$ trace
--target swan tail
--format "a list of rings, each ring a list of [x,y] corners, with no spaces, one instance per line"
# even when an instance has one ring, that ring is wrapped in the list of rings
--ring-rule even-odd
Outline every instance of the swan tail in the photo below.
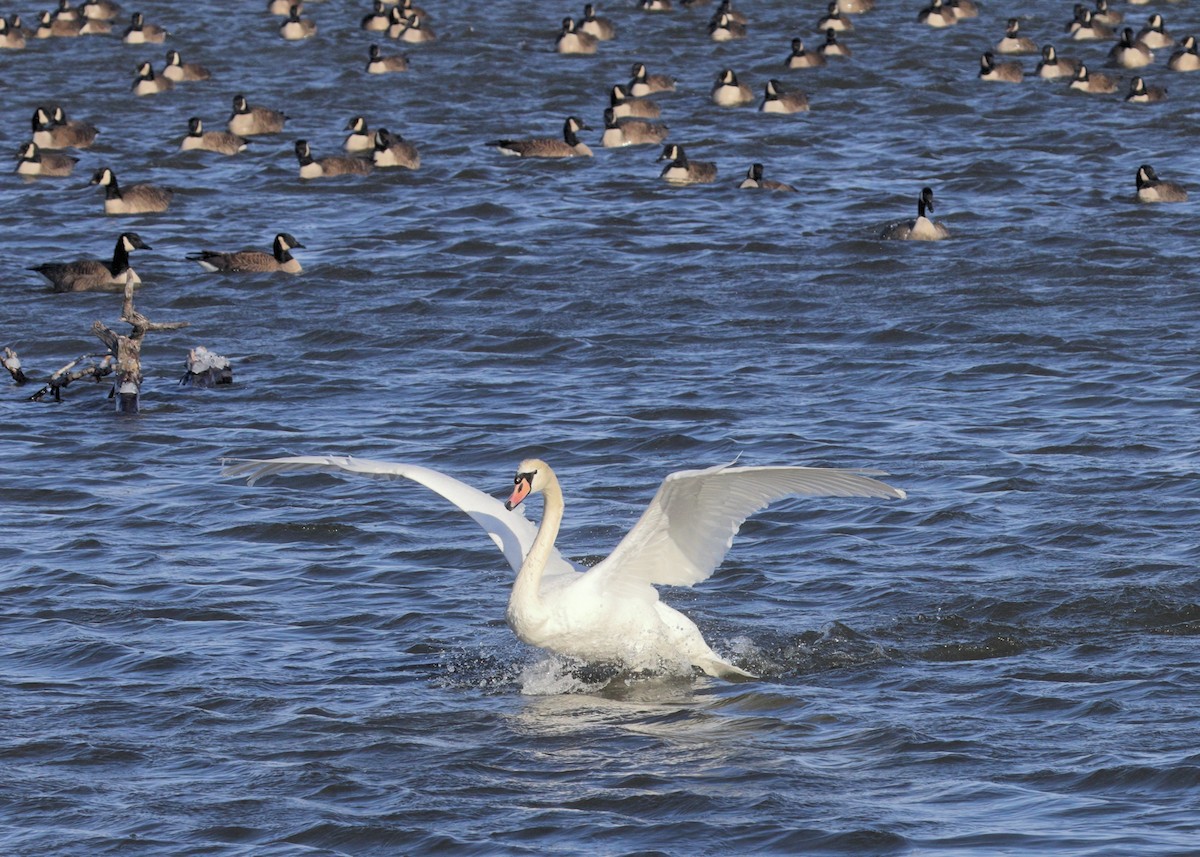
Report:
[[[711,676],[733,682],[758,680],[760,677],[733,665],[713,655],[713,658],[698,659],[693,663],[699,669]]]

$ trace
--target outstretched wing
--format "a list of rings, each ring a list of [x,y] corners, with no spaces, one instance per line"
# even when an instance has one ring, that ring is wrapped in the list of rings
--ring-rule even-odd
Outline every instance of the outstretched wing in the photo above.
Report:
[[[292,472],[342,472],[384,479],[407,479],[420,484],[451,502],[483,528],[499,548],[514,571],[519,569],[535,538],[537,527],[519,512],[507,510],[502,502],[479,490],[443,473],[416,465],[348,457],[302,456],[263,460],[229,459],[230,464],[221,472],[224,477],[247,477],[249,485],[266,476]],[[581,571],[582,567],[569,562],[554,550],[547,564],[546,574],[571,573]]]
[[[590,570],[589,574],[639,580],[654,584],[690,586],[709,577],[721,562],[746,517],[775,501],[793,495],[820,496],[855,496],[904,498],[906,493],[870,477],[883,474],[877,471],[795,467],[734,467],[722,465],[706,469],[675,472],[666,477],[644,514],[607,559]]]

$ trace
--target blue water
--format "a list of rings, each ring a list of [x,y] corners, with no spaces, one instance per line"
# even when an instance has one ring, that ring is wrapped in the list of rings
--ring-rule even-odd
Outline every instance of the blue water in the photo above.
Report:
[[[310,3],[318,37],[285,44],[256,2],[227,15],[200,0],[138,6],[173,32],[168,46],[126,46],[109,37],[40,41],[0,57],[0,145],[15,153],[37,104],[56,101],[103,132],[67,180],[0,179],[0,245],[9,264],[0,330],[35,381],[98,344],[87,331],[97,318],[122,331],[118,294],[53,294],[29,266],[61,258],[107,257],[120,230],[135,229],[154,249],[135,253],[139,309],[156,321],[189,321],[188,329],[147,334],[141,414],[116,416],[104,385],[71,384],[60,404],[26,402],[33,388],[5,388],[0,560],[0,851],[9,854],[722,854],[1179,855],[1200,851],[1197,511],[1197,223],[1194,204],[1138,206],[1133,176],[1142,162],[1200,192],[1194,125],[1200,76],[1167,72],[1163,50],[1144,76],[1171,91],[1161,106],[1066,93],[1065,84],[977,82],[978,56],[1018,14],[1023,32],[1101,70],[1109,45],[1062,42],[1070,4],[988,3],[981,18],[935,33],[914,23],[919,4],[892,3],[855,21],[851,60],[806,73],[781,68],[794,34],[815,48],[822,3],[745,2],[751,36],[723,47],[706,40],[707,8],[653,17],[626,5],[600,8],[621,30],[593,59],[550,53],[566,5],[427,3],[439,42],[407,48],[408,74],[368,79],[363,4]],[[668,472],[725,462],[883,468],[908,500],[807,499],[783,502],[748,520],[717,575],[694,589],[663,589],[662,599],[692,616],[718,651],[764,677],[758,682],[616,676],[563,663],[517,642],[503,619],[512,574],[489,540],[462,514],[416,485],[297,475],[247,485],[220,477],[219,458],[321,453],[413,461],[500,495],[526,455],[552,462],[567,493],[562,553],[592,563],[612,550]],[[659,181],[656,148],[600,149],[600,111],[635,59],[679,78],[679,92],[659,98],[674,141],[720,168],[717,185],[672,189]],[[339,151],[347,118],[359,113],[420,146],[422,169],[301,183],[291,145],[303,136],[318,157]],[[289,113],[287,132],[232,158],[175,151],[192,114],[220,129],[236,92]],[[198,249],[267,248],[278,230],[301,240],[301,276],[207,275],[183,256]],[[786,118],[712,107],[707,88],[727,64],[758,92],[769,75],[809,92],[811,112]],[[502,136],[555,136],[569,113],[587,119],[593,160],[518,162],[481,145]],[[108,164],[124,184],[153,180],[178,190],[168,214],[107,219],[88,176]],[[150,99],[129,94],[136,64],[174,47],[215,76]],[[912,216],[920,187],[931,185],[952,239],[935,245],[878,241],[883,225]],[[211,391],[178,387],[187,350],[198,344],[232,359],[235,385]],[[1178,37],[1200,27],[1192,4],[1116,5],[1138,27],[1157,10]],[[735,189],[752,161],[801,193],[769,196]]]

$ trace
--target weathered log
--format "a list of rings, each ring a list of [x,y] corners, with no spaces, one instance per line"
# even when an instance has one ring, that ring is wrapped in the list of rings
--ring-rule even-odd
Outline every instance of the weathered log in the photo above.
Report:
[[[74,381],[89,377],[97,381],[113,372],[113,354],[88,353],[74,359],[53,373],[45,385],[28,398],[32,401],[42,401],[48,394],[52,394],[55,402],[61,402],[61,389],[67,386]],[[78,369],[74,368],[85,360],[93,360],[100,357],[101,361]]]
[[[104,343],[115,360],[117,377],[109,398],[116,398],[116,408],[119,413],[138,413],[140,386],[143,379],[141,370],[140,353],[143,338],[149,330],[173,330],[188,326],[188,322],[152,322],[135,308],[133,300],[134,282],[126,282],[121,320],[131,325],[132,331],[127,335],[116,333],[99,321],[94,321],[91,332]]]
[[[3,358],[0,358],[0,363],[10,374],[18,386],[28,383],[28,379],[23,372],[19,357],[15,351],[10,347],[5,347],[3,353]]]

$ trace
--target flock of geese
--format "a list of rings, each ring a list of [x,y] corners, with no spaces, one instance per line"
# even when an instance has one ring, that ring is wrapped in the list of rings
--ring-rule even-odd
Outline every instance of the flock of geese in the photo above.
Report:
[[[1096,41],[1106,46],[1101,62],[1113,68],[1134,70],[1125,101],[1150,104],[1166,98],[1166,88],[1147,83],[1140,72],[1154,62],[1155,52],[1173,48],[1166,68],[1179,72],[1200,70],[1196,39],[1190,35],[1177,42],[1161,14],[1151,14],[1137,31],[1105,0],[1095,0],[1094,9],[1079,3],[1061,30],[1063,40],[1081,48]],[[717,182],[716,163],[690,159],[682,144],[670,141],[657,96],[676,91],[676,79],[634,61],[628,81],[611,85],[599,144],[606,148],[649,145],[661,146],[661,179],[677,186]],[[979,80],[1014,84],[1029,77],[1067,82],[1071,90],[1091,94],[1114,93],[1120,88],[1115,76],[1092,70],[1084,60],[1061,56],[1053,44],[1040,44],[1022,32],[1020,19],[1010,18],[998,40],[980,55]],[[34,40],[118,33],[129,44],[164,44],[170,31],[134,11],[123,29],[115,23],[122,11],[113,0],[88,0],[77,7],[60,0],[57,10],[40,13],[35,30],[26,29],[17,15],[0,20],[0,49],[21,50]],[[371,132],[362,116],[351,118],[343,153],[318,157],[304,138],[293,143],[301,179],[368,174],[376,169],[419,169],[422,160],[416,146],[384,127]],[[66,151],[91,146],[99,129],[68,118],[60,106],[38,106],[32,117],[32,138],[20,148],[17,173],[30,178],[70,176],[78,159]],[[190,117],[179,149],[232,156],[244,151],[250,138],[284,133],[287,117],[283,111],[254,103],[237,93],[225,129],[206,129],[200,117]],[[797,37],[780,64],[781,74],[848,60],[853,52],[839,37],[853,39],[856,18],[872,11],[874,0],[832,0],[815,24],[825,40],[812,51]],[[129,267],[128,252],[147,246],[135,233],[122,233],[110,262],[50,263],[36,267],[59,292],[117,288],[138,277]],[[809,109],[809,94],[774,77],[766,81],[760,98],[728,67],[718,73],[709,93],[712,104],[733,110],[756,103],[763,114],[800,115]],[[372,0],[372,9],[360,19],[360,29],[410,45],[429,44],[437,39],[426,12],[407,0]],[[104,212],[111,215],[155,214],[169,210],[173,191],[147,183],[122,184],[111,166],[97,168],[90,182],[104,189]],[[500,138],[487,143],[503,154],[521,158],[580,158],[594,155],[580,134],[592,128],[574,114],[563,121],[561,137]],[[210,270],[300,272],[300,265],[290,251],[301,246],[290,233],[278,233],[271,251],[203,252],[190,256]],[[618,37],[618,27],[587,3],[580,18],[564,17],[553,48],[558,54],[593,56]],[[178,50],[169,50],[161,72],[149,62],[139,64],[131,90],[135,96],[153,96],[189,82],[211,79],[211,71],[198,63],[184,62]],[[916,197],[916,217],[885,226],[881,238],[936,241],[950,236],[947,227],[928,218],[934,209],[933,189],[924,186]],[[915,24],[944,29],[981,14],[974,0],[931,0],[915,16]],[[294,0],[269,0],[267,12],[284,18],[277,29],[282,40],[304,40],[318,33],[317,23]],[[719,0],[708,23],[708,36],[717,43],[745,38],[752,23],[730,0]],[[1188,193],[1179,183],[1159,179],[1152,165],[1144,164],[1136,172],[1137,199],[1146,202],[1181,202]],[[408,59],[371,43],[364,72],[373,75],[407,72]],[[764,177],[764,165],[752,163],[738,188],[795,193],[792,185]],[[653,14],[672,12],[671,0],[636,0],[640,9]],[[1029,73],[1012,56],[1041,55],[1036,67]],[[696,7],[708,0],[680,0],[683,6]]]

